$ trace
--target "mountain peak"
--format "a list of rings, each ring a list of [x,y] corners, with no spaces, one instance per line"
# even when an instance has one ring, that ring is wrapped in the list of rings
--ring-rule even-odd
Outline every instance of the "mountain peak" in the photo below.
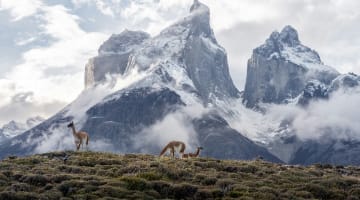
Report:
[[[288,25],[284,27],[279,35],[279,39],[284,43],[290,46],[295,46],[299,44],[301,44],[300,43],[297,30],[291,26],[289,25]]]
[[[292,26],[288,25],[283,28],[281,32],[274,31],[263,45],[254,49],[252,57],[248,63],[247,77],[244,94],[244,101],[248,107],[254,107],[258,102],[273,103],[285,103],[298,96],[302,92],[308,81],[314,79],[324,84],[328,84],[340,74],[333,68],[323,64],[318,53],[310,48],[302,44],[299,39],[298,32]]]
[[[131,51],[134,47],[140,44],[145,40],[151,37],[148,33],[141,31],[133,31],[126,29],[124,31],[119,34],[112,34],[110,38],[101,45],[98,51],[100,55],[109,54],[114,54],[127,53]]]
[[[194,0],[194,1],[191,7],[190,8],[190,13],[192,13],[196,11],[205,11],[209,12],[209,8],[204,4],[202,3],[198,0]]]

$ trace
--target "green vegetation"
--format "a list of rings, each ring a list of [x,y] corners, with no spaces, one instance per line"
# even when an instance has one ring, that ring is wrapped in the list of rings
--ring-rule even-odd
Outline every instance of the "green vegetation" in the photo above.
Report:
[[[56,152],[21,158],[12,157],[0,161],[0,199],[18,200],[39,199],[153,199],[344,199],[353,200],[360,199],[360,168],[356,167],[333,166],[329,165],[294,166],[270,163],[259,160],[248,161],[219,160],[208,158],[200,158],[189,160],[171,159],[167,158],[161,159],[156,156],[146,155],[122,155],[94,152],[65,152],[70,156],[65,164],[62,159],[64,152]]]

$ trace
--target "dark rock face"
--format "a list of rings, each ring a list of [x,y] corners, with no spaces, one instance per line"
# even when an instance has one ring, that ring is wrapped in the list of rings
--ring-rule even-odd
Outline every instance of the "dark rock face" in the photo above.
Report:
[[[88,88],[92,86],[97,83],[100,83],[106,80],[106,75],[117,74],[123,74],[125,71],[129,61],[129,57],[134,50],[139,45],[143,42],[150,37],[147,33],[139,31],[130,31],[126,30],[118,35],[114,34],[106,41],[101,45],[98,51],[99,55],[89,60],[85,68],[85,88]]]
[[[134,46],[142,44],[146,39],[150,38],[150,35],[144,32],[140,31],[132,31],[126,30],[119,34],[114,34],[106,41],[101,45],[98,51],[99,55],[109,54],[122,53],[128,52],[132,50]]]
[[[323,65],[317,52],[301,44],[296,30],[290,26],[286,26],[280,33],[274,31],[264,44],[254,50],[251,58],[248,62],[247,73],[244,95],[244,102],[246,106],[251,108],[256,106],[259,102],[280,104],[285,103],[301,94],[308,81],[317,80],[325,84],[330,84],[333,79],[340,74],[330,67]]]
[[[244,102],[247,107],[253,107],[259,102],[280,104],[281,103],[286,103],[286,100],[294,98],[300,94],[305,86],[305,75],[307,71],[304,67],[299,66],[295,64],[279,60],[269,60],[260,55],[254,54],[252,58],[248,62],[247,75],[245,88],[244,95]]]
[[[328,99],[328,87],[320,82],[318,81],[312,81],[308,82],[298,102],[299,105],[305,106],[309,104],[311,100],[326,99]]]
[[[221,159],[238,159],[251,160],[261,156],[266,160],[273,162],[282,162],[282,161],[270,153],[264,148],[259,146],[230,127],[229,125],[223,118],[216,114],[209,114],[201,118],[193,120],[193,124],[196,131],[198,135],[198,139],[204,148],[202,155],[208,156]]]
[[[346,90],[352,88],[356,88],[354,87],[360,86],[360,76],[357,75],[353,73],[347,73],[349,74],[344,74],[339,76],[335,79],[334,79],[329,87],[329,93],[342,89]]]
[[[358,156],[360,152],[360,142],[358,141],[340,140],[336,140],[323,138],[319,141],[311,140],[305,142],[298,150],[293,156],[292,160],[289,162],[292,164],[299,164],[308,165],[316,163],[332,164],[337,165],[358,165],[360,162],[360,157]]]
[[[159,90],[155,90],[151,88],[140,88],[126,92],[119,97],[96,105],[87,111],[88,118],[82,129],[87,131],[94,140],[100,139],[104,139],[109,141],[113,144],[115,148],[128,152],[138,152],[134,148],[132,144],[131,138],[143,129],[152,125],[157,121],[163,119],[168,114],[175,111],[180,107],[185,105],[181,100],[179,95],[167,88]],[[107,97],[109,100],[119,95],[120,94],[114,94]]]
[[[194,13],[190,21],[185,21],[182,25],[190,28],[189,34],[187,38],[183,52],[184,61],[189,77],[190,77],[203,100],[208,101],[214,96],[221,98],[235,98],[239,97],[239,92],[233,83],[229,71],[226,52],[217,42],[210,24],[210,12],[207,6],[195,1],[193,6],[191,8],[191,12]]]

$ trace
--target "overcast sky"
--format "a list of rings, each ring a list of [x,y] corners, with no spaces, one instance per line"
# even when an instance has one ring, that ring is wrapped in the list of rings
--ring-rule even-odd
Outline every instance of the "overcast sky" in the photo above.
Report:
[[[0,125],[12,119],[20,121],[32,116],[38,115],[48,117],[76,98],[83,88],[84,66],[89,58],[96,55],[99,45],[113,33],[118,33],[125,29],[143,30],[155,35],[163,28],[180,19],[186,15],[193,0],[52,0],[45,1],[36,0],[0,0]],[[211,8],[211,23],[220,44],[227,49],[232,78],[239,89],[243,90],[246,73],[246,63],[254,48],[262,44],[273,30],[281,30],[284,26],[289,24],[298,30],[301,42],[306,45],[318,51],[324,63],[333,67],[343,73],[350,72],[360,73],[360,0],[243,0],[239,1],[229,0],[201,0]]]

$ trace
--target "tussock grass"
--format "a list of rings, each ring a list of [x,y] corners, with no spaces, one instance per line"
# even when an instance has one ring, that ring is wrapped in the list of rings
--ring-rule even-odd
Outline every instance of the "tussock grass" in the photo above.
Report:
[[[97,152],[72,152],[55,152],[20,158],[3,159],[0,163],[0,199],[355,199],[360,199],[360,167],[323,165],[319,164],[307,167],[301,166],[293,166],[269,163],[260,160],[252,161],[219,160],[208,158],[203,158],[182,160],[165,158],[161,159],[156,156],[131,154],[121,155]],[[70,155],[69,159],[64,163],[62,159],[66,155]]]

